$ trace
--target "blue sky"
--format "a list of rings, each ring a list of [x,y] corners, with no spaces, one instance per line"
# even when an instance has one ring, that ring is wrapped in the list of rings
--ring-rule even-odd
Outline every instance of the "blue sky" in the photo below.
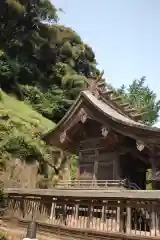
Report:
[[[100,69],[104,69],[106,78],[108,82],[117,87],[123,84],[128,85],[131,83],[134,78],[139,78],[142,76],[146,76],[148,85],[157,93],[157,97],[160,98],[160,85],[158,88],[158,82],[160,82],[160,4],[160,0],[83,0],[79,1],[73,0],[53,0],[52,2],[58,7],[63,9],[67,14],[61,13],[59,15],[60,19],[59,23],[71,27],[80,35],[82,39],[92,47],[96,55],[96,59],[99,64]]]

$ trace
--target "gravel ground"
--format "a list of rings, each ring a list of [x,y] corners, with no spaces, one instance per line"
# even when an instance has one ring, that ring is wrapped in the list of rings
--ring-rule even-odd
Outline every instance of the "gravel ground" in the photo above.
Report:
[[[7,224],[2,222],[0,222],[0,232],[4,232],[8,234],[7,235],[8,240],[22,240],[26,235],[26,228],[24,231],[24,229],[17,226],[14,225],[16,224],[9,224],[11,223]],[[57,237],[53,236],[52,236],[49,234],[45,233],[42,237],[42,233],[41,235],[37,234],[37,239],[40,240],[60,240]]]

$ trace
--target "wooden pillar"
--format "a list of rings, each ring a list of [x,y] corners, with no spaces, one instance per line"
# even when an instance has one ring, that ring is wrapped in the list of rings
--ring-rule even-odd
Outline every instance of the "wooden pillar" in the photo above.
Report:
[[[79,214],[79,204],[76,203],[75,206],[75,219],[78,220]]]
[[[126,233],[130,234],[131,230],[131,207],[129,202],[127,202],[126,207]]]
[[[120,171],[119,158],[117,154],[115,154],[113,162],[113,180],[119,180],[120,178]]]
[[[24,218],[25,216],[24,202],[25,201],[24,198],[21,198],[20,201],[20,209],[21,217]]]
[[[94,167],[93,180],[96,180],[97,179],[98,165],[98,158],[99,154],[98,150],[95,150],[95,156]]]
[[[80,170],[82,158],[82,154],[83,153],[79,152],[77,163],[77,168],[76,177],[77,181],[80,177]]]
[[[120,222],[119,231],[120,233],[124,233],[125,231],[125,226],[124,215],[124,211],[125,203],[122,199],[120,202]]]
[[[105,222],[106,216],[106,208],[105,203],[102,207],[102,217],[101,215],[102,222]]]
[[[117,221],[117,226],[116,230],[119,231],[120,227],[120,205],[119,204],[121,203],[118,203],[117,212],[117,219],[116,223]]]
[[[156,203],[154,202],[152,202],[151,220],[151,234],[152,236],[156,236],[157,234],[157,218]],[[153,154],[153,150],[150,158],[150,160],[152,168],[152,178],[154,178],[156,173],[156,162]],[[156,182],[152,181],[152,190],[155,190],[156,188]]]
[[[152,171],[152,177],[153,179],[156,173],[156,165],[155,160],[153,156],[151,156],[150,159]],[[155,190],[156,188],[156,184],[153,180],[152,182],[152,190]]]
[[[93,180],[96,180],[97,178],[98,167],[98,163],[97,158],[94,162],[94,169]]]
[[[49,222],[52,223],[53,221],[54,216],[55,218],[55,213],[56,203],[54,202],[52,202],[50,215]]]
[[[67,205],[64,201],[62,208],[63,208],[63,213],[62,211],[63,216],[62,219],[63,217],[63,222],[61,222],[65,225],[67,225],[67,221],[66,223],[67,217]]]
[[[77,165],[76,176],[76,180],[78,180],[80,176],[80,167],[78,163]]]
[[[152,218],[151,227],[151,236],[157,236],[157,233],[158,228],[157,224],[158,226],[157,221],[158,219],[157,218],[156,203],[154,202],[152,203],[152,207],[151,220]]]
[[[92,202],[91,200],[88,206],[88,213],[87,224],[87,228],[90,228],[90,223],[92,219]]]

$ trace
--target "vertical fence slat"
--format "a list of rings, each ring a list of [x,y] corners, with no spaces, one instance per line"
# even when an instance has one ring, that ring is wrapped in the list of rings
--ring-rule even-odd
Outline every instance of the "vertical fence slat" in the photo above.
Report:
[[[141,236],[160,236],[160,206],[158,201],[153,201],[146,198],[142,200],[138,199],[118,199],[118,197],[113,200],[109,198],[103,199],[97,197],[92,199],[88,198],[64,197],[59,198],[52,196],[53,197],[41,196],[29,196],[21,194],[17,195],[11,195],[7,197],[7,208],[3,215],[10,218],[15,217],[21,219],[30,220],[34,219],[34,220],[46,222],[50,224],[62,225],[66,227],[79,228],[84,229],[84,228],[107,232],[119,232],[125,234]]]
[[[129,235],[131,231],[131,209],[130,202],[127,202],[126,211],[126,231]]]

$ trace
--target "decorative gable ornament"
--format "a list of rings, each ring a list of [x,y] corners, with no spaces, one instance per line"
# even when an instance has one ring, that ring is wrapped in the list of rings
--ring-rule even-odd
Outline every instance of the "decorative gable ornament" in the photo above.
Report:
[[[137,149],[140,151],[143,151],[145,147],[144,143],[142,141],[138,140],[136,142]]]
[[[109,132],[108,130],[104,125],[101,130],[102,135],[105,137],[107,137],[107,136]]]
[[[60,134],[60,142],[63,143],[65,141],[67,133],[66,135],[66,131],[64,131],[64,132]]]
[[[83,108],[81,108],[80,113],[80,121],[83,123],[85,123],[88,117],[87,113],[86,112]]]

